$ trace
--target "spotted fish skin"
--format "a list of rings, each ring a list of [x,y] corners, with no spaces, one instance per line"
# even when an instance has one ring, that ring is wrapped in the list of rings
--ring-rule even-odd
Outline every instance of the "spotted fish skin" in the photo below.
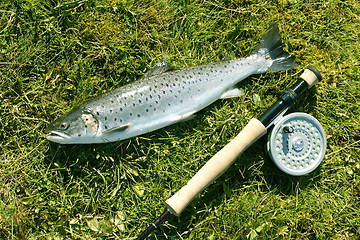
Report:
[[[290,69],[294,66],[294,58],[282,50],[280,36],[277,25],[273,24],[263,36],[259,44],[249,57],[192,67],[186,69],[170,71],[144,77],[134,82],[99,96],[77,107],[61,118],[57,120],[48,127],[47,131],[52,134],[46,137],[52,141],[64,144],[82,144],[111,142],[129,138],[152,131],[186,119],[196,112],[204,108],[233,90],[235,85],[240,81],[253,74],[260,74],[269,71],[274,71]],[[160,62],[158,66],[166,66],[165,62]]]

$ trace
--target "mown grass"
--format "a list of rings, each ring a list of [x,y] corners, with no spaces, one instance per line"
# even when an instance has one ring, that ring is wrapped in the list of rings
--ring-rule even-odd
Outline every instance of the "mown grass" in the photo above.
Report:
[[[359,115],[360,71],[359,66],[360,6],[358,1],[265,1],[123,1],[87,0],[71,1],[13,0],[0,3],[0,191],[0,239],[133,239],[164,210],[164,201],[185,184],[207,160],[238,133],[253,116],[258,116],[265,111],[286,87],[291,85],[308,64],[315,65],[323,75],[324,81],[308,92],[292,107],[291,111],[303,111],[316,117],[323,125],[328,137],[327,153],[320,168],[307,176],[294,178],[282,173],[268,158],[263,146],[265,139],[257,142],[221,177],[196,198],[180,217],[172,217],[151,235],[149,239],[360,239],[360,186]],[[82,145],[62,146],[48,142],[44,137],[44,129],[54,119],[82,101],[135,80],[159,60],[164,59],[181,68],[218,61],[225,57],[241,57],[249,54],[265,30],[274,21],[278,21],[285,49],[296,57],[301,66],[290,71],[250,77],[241,84],[246,94],[239,98],[219,101],[197,114],[196,119],[121,142],[98,145]],[[261,96],[262,104],[254,104],[253,94]]]

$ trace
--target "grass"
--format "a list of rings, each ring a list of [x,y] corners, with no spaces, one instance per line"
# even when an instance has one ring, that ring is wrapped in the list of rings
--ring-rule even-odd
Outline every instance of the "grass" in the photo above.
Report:
[[[230,169],[196,198],[180,217],[171,217],[148,238],[150,239],[360,239],[360,233],[360,149],[360,79],[359,63],[360,7],[358,1],[223,1],[155,1],[85,0],[71,1],[14,0],[0,2],[0,239],[133,239],[164,210],[164,201],[185,184],[203,164],[240,131],[251,118],[264,112],[286,87],[290,86],[308,64],[316,65],[325,79],[313,89],[305,93],[290,111],[303,111],[316,117],[324,126],[328,139],[327,153],[320,168],[305,177],[291,177],[281,172],[268,158],[263,148],[265,138],[252,145]],[[294,70],[251,77],[240,84],[246,93],[242,97],[219,101],[197,114],[195,119],[124,141],[100,145],[79,145],[63,146],[48,142],[44,137],[44,129],[51,121],[84,100],[136,80],[157,62],[164,59],[181,68],[218,61],[227,56],[232,58],[247,56],[268,26],[275,20],[279,23],[285,49],[295,55],[301,66]],[[254,104],[254,93],[260,96],[262,104]]]

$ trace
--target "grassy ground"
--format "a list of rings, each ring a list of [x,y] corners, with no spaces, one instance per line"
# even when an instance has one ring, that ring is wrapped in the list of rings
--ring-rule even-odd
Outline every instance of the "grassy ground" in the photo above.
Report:
[[[291,110],[309,113],[318,119],[325,129],[328,139],[327,153],[320,168],[310,175],[296,178],[282,173],[268,158],[263,148],[265,138],[256,143],[221,177],[196,198],[180,217],[170,217],[149,239],[360,239],[360,233],[360,107],[360,43],[360,5],[358,1],[255,1],[164,1],[80,0],[76,1],[12,0],[0,2],[0,239],[133,239],[164,210],[164,201],[185,184],[205,162],[240,131],[253,116],[258,116],[266,110],[285,88],[291,85],[308,64],[314,65],[323,73],[324,81],[305,94]],[[48,142],[44,137],[44,129],[50,122],[82,101],[135,80],[159,60],[164,59],[181,68],[218,61],[227,56],[234,58],[248,55],[268,26],[275,20],[279,23],[285,48],[298,59],[300,67],[290,71],[250,77],[241,84],[246,94],[238,98],[219,101],[197,114],[195,119],[128,140],[100,145],[62,146]],[[254,93],[261,97],[262,104],[254,104]]]

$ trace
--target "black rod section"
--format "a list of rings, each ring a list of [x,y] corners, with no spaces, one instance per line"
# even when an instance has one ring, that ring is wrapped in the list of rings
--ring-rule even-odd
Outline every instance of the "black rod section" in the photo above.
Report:
[[[281,97],[272,105],[270,109],[263,114],[262,114],[258,120],[266,127],[268,127],[279,114],[281,114],[285,109],[289,107],[297,100],[298,96],[304,92],[309,86],[309,84],[303,79],[299,79],[294,85],[284,91]],[[320,72],[314,67],[312,66],[308,66],[308,69],[314,73],[319,81],[323,80],[322,79]]]
[[[169,210],[165,210],[160,216],[160,217],[153,222],[136,240],[142,240],[144,239],[155,229],[169,216],[171,212]]]
[[[272,105],[270,109],[260,116],[258,120],[266,127],[268,127],[271,123],[278,115],[295,102],[300,94],[307,89],[308,85],[306,81],[300,79],[292,86],[284,91],[282,96]]]

